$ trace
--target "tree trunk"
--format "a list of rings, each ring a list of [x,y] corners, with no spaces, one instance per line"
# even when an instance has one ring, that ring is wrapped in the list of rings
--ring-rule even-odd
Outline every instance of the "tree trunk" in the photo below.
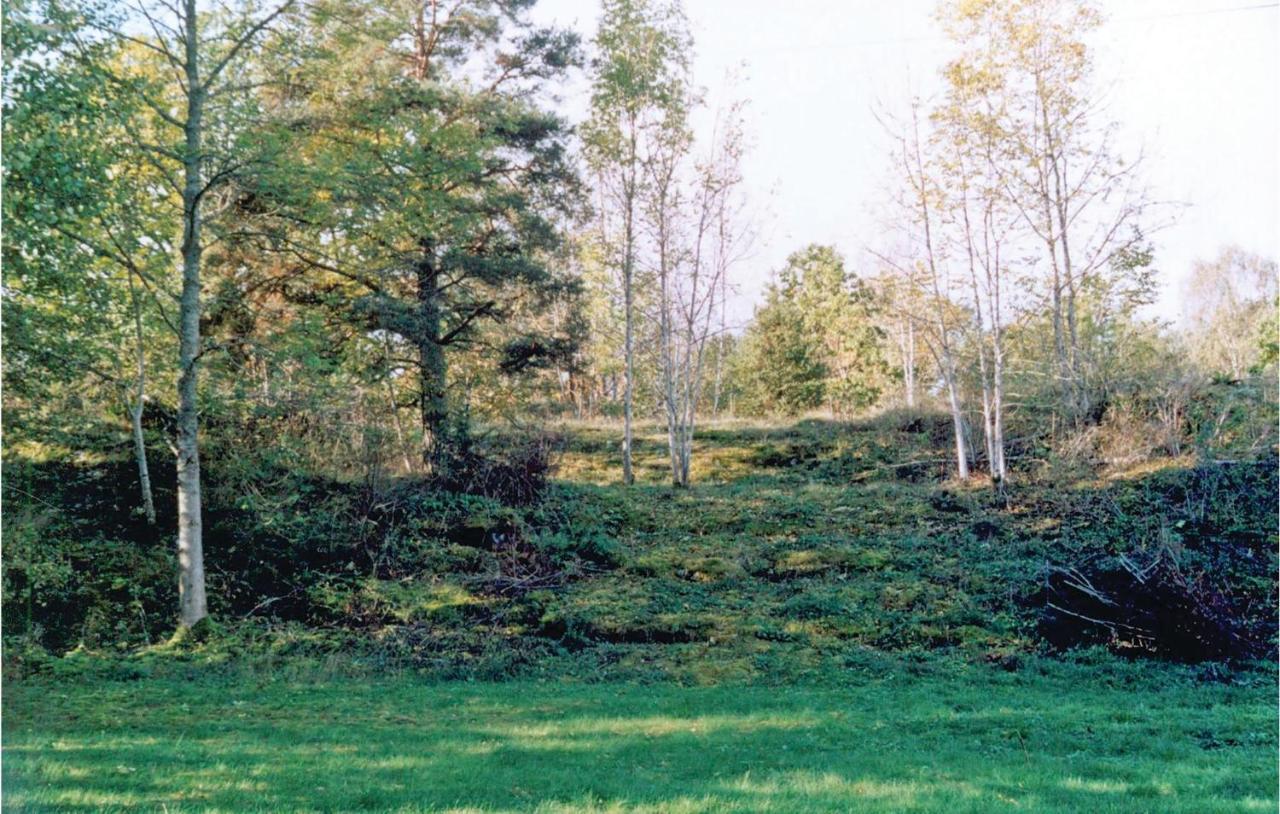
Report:
[[[951,350],[949,334],[945,313],[947,301],[941,290],[932,234],[931,211],[926,187],[927,177],[921,156],[917,112],[914,106],[912,112],[913,136],[912,149],[914,164],[916,192],[925,242],[925,254],[933,295],[934,317],[937,323],[937,349],[934,354],[945,377],[953,423],[958,477],[963,480],[969,479],[969,465],[966,447],[963,412],[958,390],[955,360]]]
[[[198,66],[199,47],[196,0],[184,0],[184,25],[187,114],[184,126],[185,146],[183,157],[184,182],[183,191],[182,290],[180,302],[180,332],[177,431],[178,538],[180,627],[191,627],[207,615],[202,538],[201,480],[198,441],[197,373],[200,354],[201,270],[202,256],[200,198],[202,194],[202,120],[205,92]]]
[[[672,182],[671,167],[664,165],[661,157],[654,162],[658,168],[653,171],[653,187],[655,198],[651,203],[652,214],[656,235],[659,311],[659,352],[663,409],[666,422],[668,455],[673,486],[682,486],[682,451],[680,373],[678,365],[674,318],[676,304],[673,299],[672,268],[669,248],[671,208],[670,187]]]
[[[142,419],[145,401],[145,367],[144,344],[141,317],[141,308],[132,274],[128,273],[130,295],[135,331],[136,365],[137,369],[135,397],[129,408],[142,503],[148,524],[154,526],[156,522],[156,513],[154,504],[142,424]]]
[[[419,388],[421,423],[423,435],[423,459],[428,471],[438,474],[444,462],[447,444],[446,434],[448,415],[446,392],[447,384],[447,363],[440,337],[441,315],[433,244],[424,240],[421,247],[422,255],[417,268],[418,323],[415,336],[419,359]]]
[[[961,205],[962,223],[973,308],[973,317],[976,334],[976,350],[979,366],[984,442],[988,467],[994,479],[995,441],[992,388],[986,350],[987,334],[984,318],[981,289],[977,272],[977,259],[973,233],[974,227],[969,215],[969,183],[965,165],[961,161]],[[986,235],[987,221],[983,220],[984,239]],[[986,269],[990,269],[990,260],[988,256]],[[984,241],[984,245],[989,245],[988,241]]]
[[[900,322],[898,328],[898,341],[901,354],[901,361],[904,390],[904,401],[906,408],[911,409],[915,407],[915,345],[914,322],[908,318]]]
[[[660,274],[661,317],[660,322],[660,346],[664,413],[666,421],[669,462],[674,486],[682,485],[679,451],[678,384],[672,356],[673,352],[673,334],[670,317],[670,306],[666,270],[662,267]]]
[[[720,281],[720,312],[719,329],[716,350],[716,361],[714,381],[713,414],[718,419],[720,415],[722,392],[722,383],[723,371],[727,342],[727,274],[722,274]]]
[[[992,382],[992,421],[993,441],[992,445],[993,457],[990,463],[991,475],[996,482],[998,490],[1002,491],[1007,479],[1007,472],[1004,437],[1003,384],[1003,349],[998,327],[994,340]]]
[[[1071,399],[1069,406],[1072,415],[1077,422],[1083,420],[1089,411],[1089,400],[1081,365],[1076,302],[1077,292],[1075,273],[1073,268],[1069,237],[1070,220],[1067,214],[1071,194],[1067,185],[1065,157],[1060,155],[1054,164],[1055,207],[1058,218],[1058,241],[1060,245],[1066,291],[1067,361],[1070,375]]]
[[[989,318],[992,335],[992,372],[993,456],[990,469],[998,493],[1003,497],[1007,479],[1007,472],[1004,433],[1004,337],[1002,313],[1002,297],[1000,251],[1000,244],[996,241],[993,254],[993,261],[988,266],[988,296]]]
[[[624,256],[623,261],[624,331],[624,435],[622,449],[623,485],[631,485],[634,481],[632,462],[632,433],[634,378],[633,274],[634,254],[634,214],[636,191],[636,141],[635,126],[633,122],[631,135],[630,170],[631,175],[626,184],[624,206]]]
[[[1036,78],[1036,99],[1040,116],[1041,136],[1044,141],[1043,154],[1039,156],[1038,180],[1040,201],[1044,223],[1043,239],[1046,245],[1052,272],[1052,315],[1056,369],[1055,373],[1062,396],[1063,407],[1069,420],[1074,424],[1078,418],[1075,408],[1075,392],[1074,373],[1070,350],[1067,343],[1063,303],[1064,288],[1071,283],[1069,268],[1064,272],[1060,264],[1059,245],[1066,246],[1066,235],[1056,229],[1053,211],[1055,200],[1050,178],[1058,180],[1057,165],[1058,159],[1055,146],[1055,132],[1052,127],[1043,82],[1037,73]]]
[[[666,420],[669,460],[674,485],[682,486],[679,444],[679,423],[678,384],[674,361],[674,342],[672,322],[670,313],[671,307],[665,256],[660,262],[660,346],[664,411]]]
[[[966,480],[970,477],[970,473],[963,413],[955,380],[955,374],[954,365],[948,360],[947,384],[950,410],[952,414],[958,477],[962,480]]]
[[[393,420],[393,426],[396,434],[397,444],[400,450],[403,463],[408,474],[412,474],[414,469],[400,414],[400,409],[395,396],[395,391],[391,379],[391,345],[389,339],[385,334],[383,338],[384,357],[388,368],[387,373],[383,380]]]

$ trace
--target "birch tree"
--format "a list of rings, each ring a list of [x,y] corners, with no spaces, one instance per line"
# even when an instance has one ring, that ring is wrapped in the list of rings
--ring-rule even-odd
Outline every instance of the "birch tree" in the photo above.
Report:
[[[706,379],[707,351],[716,334],[717,305],[732,267],[741,259],[750,228],[741,218],[740,192],[743,143],[741,104],[734,103],[717,112],[707,156],[691,168],[692,178],[682,174],[684,160],[689,156],[690,141],[683,127],[669,127],[665,138],[653,140],[653,151],[646,162],[652,193],[647,211],[652,222],[659,295],[658,312],[661,401],[666,420],[672,480],[676,486],[689,486],[694,429]]]
[[[201,11],[195,0],[181,0],[177,3],[125,3],[125,24],[103,28],[100,35],[115,38],[135,49],[141,59],[117,70],[107,64],[101,67],[110,84],[134,94],[146,116],[137,123],[134,147],[147,159],[172,194],[171,227],[178,235],[173,255],[180,268],[180,292],[177,305],[178,361],[176,441],[178,515],[179,627],[191,627],[208,615],[202,531],[198,380],[200,359],[208,349],[202,345],[200,327],[206,219],[217,191],[252,159],[242,152],[236,125],[242,121],[245,86],[236,69],[272,23],[295,4],[290,0],[263,11],[247,6],[225,8],[216,13]]]
[[[86,39],[106,18],[94,8],[76,14],[56,6],[35,4],[9,19],[4,120],[6,152],[5,234],[4,239],[6,336],[35,357],[50,357],[46,366],[94,378],[118,394],[129,421],[137,469],[141,511],[152,526],[156,519],[142,418],[147,396],[147,350],[156,340],[150,317],[158,286],[165,275],[167,260],[146,235],[158,225],[154,175],[128,146],[138,106],[132,95],[108,82],[95,66],[126,61],[130,49],[108,39]]]
[[[1101,13],[1091,0],[968,0],[944,5],[940,16],[949,35],[961,48],[961,55],[944,70],[952,86],[970,89],[965,103],[974,126],[991,132],[989,167],[997,177],[1004,200],[1017,213],[1030,238],[1040,246],[1053,332],[1053,369],[1067,420],[1078,424],[1092,411],[1081,331],[1084,288],[1120,254],[1137,246],[1143,238],[1136,227],[1150,205],[1136,175],[1140,161],[1125,161],[1114,148],[1118,126],[1105,117],[1087,38],[1102,23]]]
[[[1015,216],[1002,194],[995,153],[998,148],[995,133],[975,110],[974,95],[982,91],[974,86],[973,77],[953,71],[947,97],[930,118],[936,126],[943,185],[943,218],[952,254],[960,260],[971,309],[971,346],[976,357],[987,466],[996,490],[1002,491],[1008,476],[1005,449],[1005,334],[1011,297],[1009,280],[1015,247],[1010,245],[1016,232]]]
[[[635,391],[636,271],[640,237],[640,213],[646,182],[644,167],[646,134],[684,103],[689,43],[680,6],[660,0],[606,0],[596,42],[597,54],[593,68],[590,120],[582,127],[587,161],[600,188],[600,203],[613,211],[616,231],[605,238],[611,250],[610,262],[621,281],[624,327],[623,350],[624,360],[622,470],[625,485],[634,482],[632,459],[632,429]]]
[[[907,284],[916,289],[924,306],[914,319],[914,330],[918,330],[936,363],[943,382],[952,423],[957,476],[964,481],[970,477],[970,448],[966,426],[960,378],[959,340],[963,318],[952,297],[957,281],[947,254],[941,231],[943,198],[936,162],[927,154],[931,146],[921,128],[921,102],[912,99],[909,120],[903,124],[886,120],[886,128],[894,141],[893,162],[901,180],[897,202],[906,232],[905,251],[878,253],[879,258],[899,273]]]

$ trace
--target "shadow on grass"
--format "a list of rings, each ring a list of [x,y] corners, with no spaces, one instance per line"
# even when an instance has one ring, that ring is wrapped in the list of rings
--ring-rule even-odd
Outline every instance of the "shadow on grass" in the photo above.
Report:
[[[5,703],[5,808],[24,811],[195,810],[250,811],[584,811],[708,812],[985,811],[1007,808],[1041,811],[1274,811],[1274,729],[1264,692],[1243,698],[1230,689],[1153,691],[1070,688],[1060,684],[966,681],[907,679],[850,690],[646,687],[633,685],[427,685],[414,682],[239,686],[158,681],[73,687],[19,683]],[[1203,732],[1215,731],[1231,748],[1206,748]],[[1223,695],[1209,709],[1205,692]]]

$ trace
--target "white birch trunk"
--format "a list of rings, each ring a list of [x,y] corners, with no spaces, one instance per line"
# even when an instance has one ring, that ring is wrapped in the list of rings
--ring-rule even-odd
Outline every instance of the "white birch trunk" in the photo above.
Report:
[[[136,369],[135,392],[133,402],[128,405],[130,416],[136,464],[138,469],[142,504],[148,524],[154,526],[156,522],[156,514],[148,465],[142,421],[145,402],[146,375],[143,334],[141,316],[141,307],[131,271],[128,276],[135,334],[135,353]]]
[[[177,434],[178,549],[179,573],[179,622],[182,627],[193,626],[207,615],[202,537],[201,483],[198,438],[197,373],[200,354],[201,262],[202,258],[200,200],[203,191],[202,160],[203,111],[206,91],[200,75],[197,5],[195,0],[183,0],[186,92],[185,148],[183,155],[183,190],[182,290],[180,302],[180,332]]]

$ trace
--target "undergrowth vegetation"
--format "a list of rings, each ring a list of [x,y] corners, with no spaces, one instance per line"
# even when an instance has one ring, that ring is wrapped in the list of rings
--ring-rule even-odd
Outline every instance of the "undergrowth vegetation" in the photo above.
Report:
[[[895,411],[860,422],[718,423],[698,433],[694,488],[666,486],[661,430],[642,427],[635,444],[638,485],[617,490],[615,431],[609,426],[572,425],[556,443],[511,446],[519,452],[461,486],[373,474],[337,482],[266,463],[245,478],[245,460],[208,470],[211,500],[205,517],[214,622],[202,634],[171,642],[174,595],[170,546],[119,497],[130,472],[125,461],[92,464],[9,462],[4,482],[9,496],[41,495],[6,514],[5,627],[9,675],[97,668],[132,674],[185,664],[338,660],[357,672],[412,669],[443,677],[497,678],[554,674],[709,682],[828,678],[878,664],[944,657],[1017,669],[1030,660],[1079,646],[1101,646],[1126,654],[1237,666],[1275,653],[1277,469],[1272,457],[1217,462],[1165,457],[1125,467],[1029,462],[1024,479],[1001,500],[987,485],[947,480],[948,421],[943,415]]]

